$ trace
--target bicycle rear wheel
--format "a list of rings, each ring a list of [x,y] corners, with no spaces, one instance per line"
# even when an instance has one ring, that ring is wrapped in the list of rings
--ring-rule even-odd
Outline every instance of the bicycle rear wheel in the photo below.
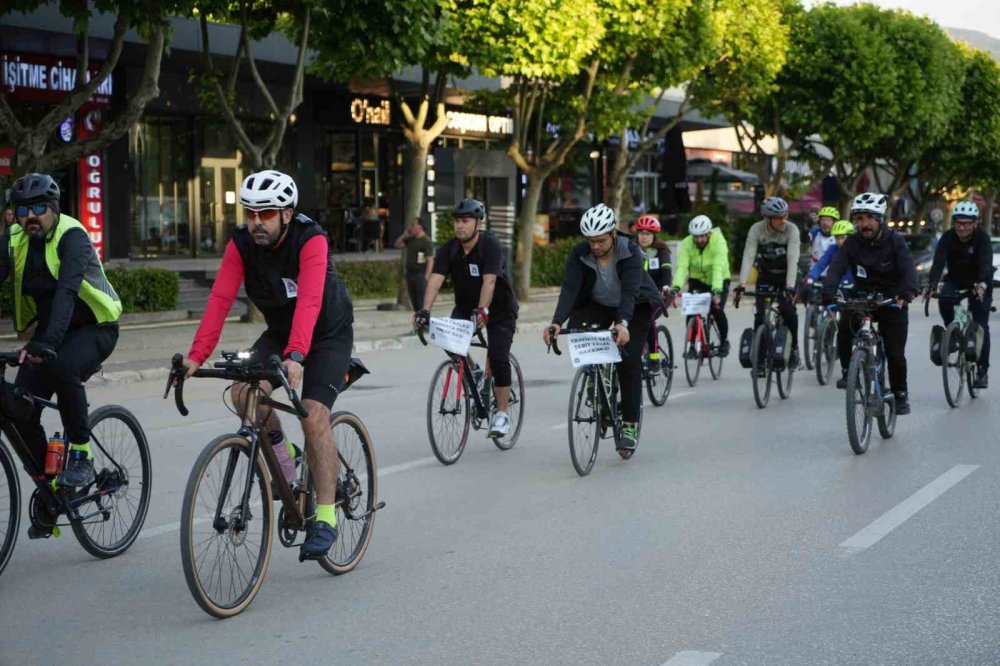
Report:
[[[848,369],[846,391],[846,415],[849,443],[854,453],[858,455],[865,453],[870,443],[872,426],[871,387],[871,369],[868,351],[863,348],[853,350]]]
[[[815,368],[818,381],[820,385],[827,385],[830,381],[837,356],[837,322],[832,318],[824,318],[818,332],[815,353]]]
[[[498,438],[491,438],[494,444],[501,450],[509,450],[516,444],[522,427],[524,415],[525,399],[523,377],[520,365],[511,353],[510,357],[511,369],[511,380],[510,395],[507,412],[511,423],[511,430],[508,435]]]
[[[714,317],[709,316],[707,319],[707,325],[706,330],[708,363],[711,376],[715,380],[720,379],[724,357],[721,355],[723,342],[721,338],[717,324]]]
[[[0,575],[3,572],[11,557],[18,535],[20,519],[20,493],[19,480],[14,460],[3,442],[0,440]]]
[[[757,327],[753,337],[751,351],[751,372],[754,398],[758,407],[762,409],[767,406],[771,390],[771,377],[773,370],[771,359],[770,340],[766,326],[762,325]]]
[[[688,384],[692,387],[696,384],[704,360],[702,350],[703,343],[701,337],[697,335],[698,327],[698,318],[692,318],[687,327],[684,348],[684,354],[685,372]]]
[[[576,373],[572,383],[568,411],[568,436],[572,463],[579,476],[587,476],[592,469],[596,459],[599,439],[598,433],[600,426],[599,418],[600,408],[596,383],[597,375],[585,368],[579,368]]]
[[[648,370],[646,378],[647,393],[652,403],[656,406],[662,406],[666,401],[672,386],[673,370],[673,354],[672,339],[666,326],[660,325],[656,327],[657,344],[659,351],[659,372]],[[650,367],[649,360],[646,368]]]
[[[470,399],[457,364],[449,359],[443,362],[438,368],[432,378],[427,399],[427,423],[428,433],[433,453],[442,464],[449,465],[457,461],[464,450],[467,440],[471,422]]]
[[[962,333],[956,321],[952,322],[945,330],[942,336],[941,352],[942,356],[942,370],[944,389],[946,400],[952,408],[958,407],[964,392],[965,383],[964,352],[962,343]]]
[[[90,428],[96,478],[94,483],[81,491],[81,495],[104,493],[76,507],[80,518],[71,521],[74,533],[82,547],[94,557],[109,558],[121,554],[134,543],[144,523],[150,501],[152,470],[148,443],[141,425],[131,412],[119,405],[105,405],[90,413]]]
[[[364,556],[371,539],[377,499],[377,476],[373,445],[365,424],[353,413],[342,411],[331,414],[330,422],[339,457],[339,467],[336,496],[338,537],[327,556],[319,559],[320,565],[327,571],[337,576],[353,570]],[[316,506],[315,485],[312,485],[311,508]]]
[[[877,419],[877,423],[880,436],[884,439],[891,438],[894,434],[896,423],[896,419],[895,396],[891,394],[882,398]],[[882,383],[884,391],[884,381]]]
[[[216,438],[205,447],[192,468],[183,499],[180,533],[181,560],[187,584],[192,595],[203,610],[217,618],[227,618],[242,612],[254,599],[264,581],[272,546],[274,514],[268,471],[260,455],[250,461],[250,442],[241,435],[227,434]],[[248,507],[242,503],[250,466],[254,469]]]
[[[814,367],[814,350],[818,349],[820,340],[818,327],[819,315],[819,308],[814,304],[809,304],[806,309],[805,334],[803,338],[805,362],[807,369],[812,370]]]
[[[978,396],[978,390],[974,386],[975,379],[978,374],[978,364],[966,361],[965,364],[965,372],[967,388],[970,399],[976,399]]]

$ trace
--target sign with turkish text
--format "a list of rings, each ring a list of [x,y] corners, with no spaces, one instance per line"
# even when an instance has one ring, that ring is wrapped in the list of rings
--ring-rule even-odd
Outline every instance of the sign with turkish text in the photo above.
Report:
[[[448,352],[464,356],[468,352],[475,329],[475,325],[471,320],[447,318],[431,318],[429,324],[430,340],[436,345]]]
[[[581,333],[572,333],[565,336],[569,344],[569,351],[573,366],[578,367],[584,365],[597,365],[609,363],[616,363],[621,361],[620,349],[613,338],[610,329],[605,331]]]
[[[77,64],[75,58],[60,58],[41,55],[0,52],[0,83],[3,93],[9,100],[42,102],[56,104],[63,100],[77,85]],[[113,75],[109,74],[107,78],[100,84],[85,106],[108,106],[113,92]],[[99,71],[102,63],[90,61],[85,80],[90,81]]]
[[[85,227],[101,261],[105,260],[103,231],[104,225],[104,201],[103,154],[97,151],[82,158],[78,161],[79,184],[79,209],[80,221]],[[78,139],[83,141],[99,133],[101,120],[99,110],[82,111],[80,120],[77,124]]]
[[[682,296],[682,311],[684,315],[692,316],[696,315],[707,316],[711,305],[712,297],[711,293],[684,293]]]

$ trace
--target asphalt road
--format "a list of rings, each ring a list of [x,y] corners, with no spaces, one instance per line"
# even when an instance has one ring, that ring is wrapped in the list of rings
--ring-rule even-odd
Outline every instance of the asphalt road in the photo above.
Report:
[[[514,349],[527,374],[526,422],[518,445],[503,453],[475,432],[460,462],[445,468],[432,457],[425,429],[425,396],[431,372],[444,356],[435,348],[377,352],[364,357],[373,372],[337,404],[363,417],[376,443],[382,501],[369,551],[357,570],[336,578],[275,543],[268,579],[252,607],[236,618],[218,622],[202,612],[189,595],[181,569],[177,529],[184,486],[194,458],[210,439],[237,426],[220,402],[222,383],[204,380],[186,387],[191,416],[182,419],[153,382],[91,390],[92,404],[124,403],[140,417],[151,442],[154,467],[153,498],[144,533],[127,554],[103,562],[87,556],[67,529],[62,538],[30,542],[23,533],[0,583],[0,664],[255,664],[295,663],[736,665],[747,664],[1000,664],[1000,570],[997,566],[1000,456],[996,387],[953,411],[944,402],[939,370],[927,358],[928,319],[913,311],[908,349],[913,415],[900,418],[894,439],[875,438],[867,455],[853,456],[846,439],[844,395],[804,372],[796,376],[791,399],[755,408],[748,373],[730,356],[718,382],[704,376],[692,390],[679,372],[666,407],[647,407],[640,448],[632,461],[622,462],[605,440],[591,476],[580,479],[569,462],[565,420],[572,369],[568,357],[546,355],[537,331],[519,333]],[[733,345],[749,314],[745,307],[731,317]],[[670,318],[675,341],[681,337],[681,321]]]

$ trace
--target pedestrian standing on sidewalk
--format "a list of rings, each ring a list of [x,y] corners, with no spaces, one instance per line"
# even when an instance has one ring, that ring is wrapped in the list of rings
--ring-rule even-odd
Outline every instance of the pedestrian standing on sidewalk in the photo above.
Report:
[[[420,219],[416,217],[412,222],[394,242],[394,248],[403,249],[403,261],[405,269],[406,285],[414,312],[420,310],[423,304],[428,278],[433,269],[434,257],[434,244],[427,235]]]

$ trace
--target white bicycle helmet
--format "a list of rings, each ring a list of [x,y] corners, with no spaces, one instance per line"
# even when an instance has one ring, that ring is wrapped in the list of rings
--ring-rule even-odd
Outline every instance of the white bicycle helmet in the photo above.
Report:
[[[286,174],[272,170],[266,170],[249,175],[245,178],[240,189],[240,203],[244,206],[257,209],[264,208],[293,208],[297,205],[298,197],[297,187],[293,179]]]
[[[850,213],[852,216],[857,213],[869,213],[881,219],[886,214],[888,198],[882,194],[872,192],[868,192],[856,196],[851,204]]]
[[[979,219],[979,211],[978,207],[974,202],[968,201],[962,201],[956,205],[952,212],[952,218],[962,218]]]
[[[710,233],[713,227],[713,225],[709,217],[705,215],[697,215],[689,221],[688,231],[690,235],[696,236]]]
[[[580,226],[581,233],[586,237],[590,238],[609,233],[616,229],[618,220],[614,211],[604,204],[600,203],[595,206],[585,211],[581,219]]]
[[[789,210],[787,202],[780,197],[770,197],[764,200],[761,205],[761,212],[764,217],[781,217],[787,214]]]

